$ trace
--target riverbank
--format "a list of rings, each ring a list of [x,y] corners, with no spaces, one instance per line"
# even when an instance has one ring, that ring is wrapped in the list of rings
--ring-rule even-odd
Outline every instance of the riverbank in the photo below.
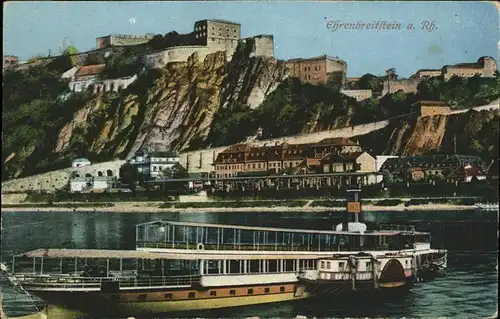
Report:
[[[23,205],[6,207],[2,206],[1,212],[14,212],[27,211],[40,212],[67,211],[92,212],[133,213],[158,213],[181,212],[185,213],[196,212],[250,212],[254,211],[265,212],[318,212],[345,211],[345,207],[308,206],[296,207],[284,206],[262,207],[253,207],[249,206],[245,207],[184,207],[180,208],[174,206],[162,208],[163,202],[123,202],[121,203],[114,203],[101,207],[79,206],[75,203],[70,206],[64,207],[52,207],[48,206],[42,207],[28,207]],[[365,204],[362,209],[368,211],[392,211],[396,212],[409,211],[467,211],[474,210],[476,206],[466,205],[442,204],[427,204],[406,206],[402,204],[390,206],[381,206],[369,204]]]

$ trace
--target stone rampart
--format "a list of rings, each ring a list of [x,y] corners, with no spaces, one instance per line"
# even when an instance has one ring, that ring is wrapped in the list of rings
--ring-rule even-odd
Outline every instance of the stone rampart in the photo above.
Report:
[[[81,177],[88,176],[115,176],[119,177],[119,173],[120,167],[126,162],[123,160],[114,160],[116,161],[105,162],[92,165],[75,168],[68,168],[49,172],[32,176],[7,181],[2,183],[2,193],[14,192],[41,191],[53,192],[67,186],[73,172]]]

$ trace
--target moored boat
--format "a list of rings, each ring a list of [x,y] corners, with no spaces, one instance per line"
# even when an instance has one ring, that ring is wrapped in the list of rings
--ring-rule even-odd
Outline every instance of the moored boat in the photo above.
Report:
[[[386,227],[368,231],[362,221],[361,207],[357,193],[353,192],[354,198],[348,200],[345,221],[334,230],[319,230],[227,225],[185,222],[157,221],[136,225],[136,250],[50,249],[39,249],[15,255],[8,278],[13,283],[51,304],[81,311],[102,317],[168,313],[172,312],[221,308],[297,300],[351,291],[377,291],[411,286],[416,282],[427,280],[446,267],[447,250],[430,249],[430,233],[418,232],[408,227]]]

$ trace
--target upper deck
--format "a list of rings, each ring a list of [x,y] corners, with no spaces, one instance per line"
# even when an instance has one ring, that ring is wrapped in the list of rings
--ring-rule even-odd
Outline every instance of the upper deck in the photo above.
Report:
[[[299,229],[213,224],[188,222],[156,221],[136,225],[136,245],[137,249],[152,248],[202,250],[277,251],[324,251],[397,250],[414,248],[414,243],[430,243],[430,234],[407,229],[374,231],[369,231],[364,233],[343,231]]]

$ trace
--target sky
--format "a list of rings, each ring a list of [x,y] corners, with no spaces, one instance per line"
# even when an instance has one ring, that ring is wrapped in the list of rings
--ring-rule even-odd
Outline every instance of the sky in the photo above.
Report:
[[[469,2],[312,2],[286,1],[158,2],[74,2],[70,1],[40,2],[4,2],[4,22],[3,35],[4,55],[17,55],[22,61],[38,54],[58,54],[63,40],[75,46],[81,52],[95,48],[97,37],[114,33],[138,35],[149,33],[164,34],[174,30],[180,33],[191,33],[195,21],[206,19],[223,19],[241,23],[241,37],[263,34],[274,34],[275,58],[282,59],[317,56],[325,54],[338,57],[348,62],[348,77],[359,76],[367,73],[382,74],[389,68],[395,68],[400,77],[407,77],[422,68],[440,68],[446,64],[474,62],[481,56],[492,56],[498,61],[500,47],[499,14],[493,3]],[[400,30],[348,29],[333,29],[336,20],[340,23],[383,23],[400,23]],[[423,31],[422,24],[426,22],[429,28]],[[412,24],[415,28],[408,31],[408,24]]]

